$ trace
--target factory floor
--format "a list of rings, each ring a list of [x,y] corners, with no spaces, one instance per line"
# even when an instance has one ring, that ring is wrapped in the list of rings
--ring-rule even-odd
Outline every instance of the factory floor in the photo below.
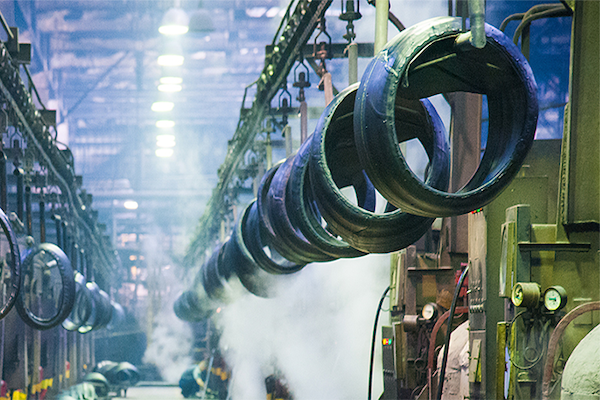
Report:
[[[179,386],[170,386],[151,385],[147,386],[138,386],[132,387],[127,390],[126,397],[112,397],[115,399],[140,400],[176,400],[183,399]]]

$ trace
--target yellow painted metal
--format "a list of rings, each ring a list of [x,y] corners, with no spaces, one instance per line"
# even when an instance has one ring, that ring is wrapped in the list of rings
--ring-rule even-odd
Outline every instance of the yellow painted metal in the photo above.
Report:
[[[516,249],[515,222],[507,222],[502,225],[502,239],[500,264],[499,287],[499,297],[510,297],[512,289],[515,283],[514,279],[515,261],[516,263],[515,256]]]
[[[504,400],[505,374],[505,368],[506,364],[505,355],[506,346],[507,330],[508,323],[503,321],[504,322],[498,322],[497,326],[497,330],[496,339],[497,344],[496,361],[497,359],[496,368],[496,400]]]
[[[469,371],[468,378],[470,383],[481,382],[481,365],[480,361],[481,355],[481,348],[482,342],[479,338],[472,341],[472,346],[470,350],[470,356]]]

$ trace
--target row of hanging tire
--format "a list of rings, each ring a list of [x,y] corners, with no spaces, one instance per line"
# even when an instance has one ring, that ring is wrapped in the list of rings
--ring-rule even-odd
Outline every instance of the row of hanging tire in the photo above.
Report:
[[[0,310],[0,319],[5,317],[14,306],[22,320],[28,325],[37,330],[44,330],[52,328],[62,323],[63,329],[85,333],[106,327],[113,320],[123,319],[124,311],[120,305],[111,301],[107,293],[100,289],[95,282],[86,282],[84,277],[72,268],[70,260],[61,248],[51,243],[42,243],[20,254],[16,236],[4,211],[0,209],[0,223],[9,247],[5,263],[3,263],[2,278],[8,281],[6,295]]]
[[[464,214],[488,204],[508,185],[517,173],[533,142],[538,112],[535,80],[527,61],[510,39],[494,27],[486,25],[487,44],[482,50],[470,46],[460,18],[442,17],[425,21],[405,30],[393,39],[369,64],[360,82],[339,93],[323,112],[313,134],[302,145],[296,154],[273,167],[262,179],[256,199],[243,212],[228,241],[221,245],[201,268],[190,291],[185,292],[175,303],[175,312],[183,320],[199,320],[208,317],[220,303],[234,300],[238,283],[257,296],[268,297],[272,295],[275,281],[299,270],[308,263],[397,251],[415,242],[428,230],[435,218]],[[446,131],[434,107],[426,98],[438,93],[467,92],[487,95],[489,122],[487,142],[478,169],[466,185],[455,193],[449,193],[450,153]],[[417,138],[430,159],[422,181],[410,169],[398,143]],[[376,190],[388,201],[383,213],[376,213]],[[347,199],[340,190],[352,186],[356,195],[356,204]]]
[[[42,243],[20,254],[16,237],[4,212],[0,208],[0,222],[9,247],[6,259],[2,266],[2,280],[6,285],[6,290],[0,305],[0,319],[5,317],[14,306],[25,323],[36,329],[43,330],[52,328],[62,323],[65,329],[84,333],[104,327],[113,319],[123,318],[123,309],[117,304],[111,302],[107,294],[93,282],[86,282],[82,275],[75,273],[67,256],[58,246],[50,243]],[[15,101],[8,107],[20,111],[25,119],[33,135],[66,185],[71,185],[74,192],[75,175],[71,160],[65,158],[64,153],[55,146],[47,124],[35,106],[31,95],[21,80],[19,64],[12,58],[4,43],[0,43],[0,79],[9,96],[0,95],[4,102]],[[95,220],[91,216],[91,210],[81,210],[80,215],[83,221],[93,227]],[[26,143],[33,148],[35,143]],[[76,195],[75,202],[81,202]]]

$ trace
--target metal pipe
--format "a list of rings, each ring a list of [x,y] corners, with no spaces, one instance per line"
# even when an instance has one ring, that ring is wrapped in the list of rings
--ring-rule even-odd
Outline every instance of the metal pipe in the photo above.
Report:
[[[351,43],[347,46],[348,60],[349,74],[349,79],[348,84],[351,85],[358,82],[358,43]]]
[[[206,379],[201,397],[201,399],[206,399],[206,395],[210,379],[211,371],[215,355],[214,356],[214,352],[211,356],[207,369]]]
[[[266,159],[267,169],[270,169],[272,166],[272,144],[271,140],[270,133],[267,133],[266,140],[265,139],[266,153]]]
[[[299,109],[300,117],[300,131],[301,143],[305,142],[308,136],[308,107],[306,101],[302,101],[301,100]]]
[[[31,187],[29,184],[25,186],[25,205],[26,229],[28,237],[33,235],[32,224],[32,215],[31,192]]]
[[[325,72],[322,77],[323,85],[324,89],[325,105],[326,106],[330,104],[334,97],[332,79],[331,75],[329,72]]]
[[[470,42],[473,46],[480,49],[484,47],[487,41],[485,31],[485,0],[468,0],[471,33]]]
[[[548,400],[550,393],[550,382],[552,377],[554,366],[555,354],[559,344],[562,335],[569,324],[576,318],[584,313],[596,310],[600,310],[600,301],[585,303],[569,311],[559,322],[552,333],[549,340],[545,364],[543,369],[542,390],[542,400]]]
[[[285,142],[286,157],[289,157],[293,152],[293,144],[292,131],[290,126],[286,125],[283,129],[283,134]]]
[[[63,248],[61,228],[62,227],[61,220],[61,216],[57,214],[53,214],[51,218],[55,221],[56,239],[56,243],[58,247]]]
[[[0,11],[0,22],[2,25],[7,34],[9,39],[14,39],[14,37],[13,33],[7,23],[2,13]]]
[[[68,224],[65,220],[61,222],[62,228],[62,249],[65,253],[68,252],[69,244],[70,246],[68,231]]]
[[[45,211],[45,202],[43,197],[43,193],[42,192],[42,196],[39,202],[39,213],[40,235],[40,243],[45,243],[46,241],[46,223],[45,218],[46,220]]]
[[[378,0],[376,4],[376,14],[375,33],[374,52],[375,56],[384,47],[387,42],[388,36],[388,22],[389,4],[389,0]]]
[[[17,182],[16,183],[16,191],[17,205],[16,210],[17,216],[21,222],[23,220],[23,216],[24,212],[23,208],[24,204],[24,197],[23,190],[24,184],[23,171],[17,167],[13,173],[16,177]]]
[[[7,159],[5,154],[3,150],[0,150],[0,206],[3,211],[7,212],[7,205],[8,201],[7,192],[7,184],[6,163]]]

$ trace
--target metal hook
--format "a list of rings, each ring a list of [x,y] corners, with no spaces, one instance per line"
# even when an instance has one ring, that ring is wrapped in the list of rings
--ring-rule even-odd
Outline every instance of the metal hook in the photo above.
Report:
[[[310,87],[310,75],[308,66],[304,62],[304,58],[301,53],[298,59],[298,63],[294,69],[294,80],[293,87],[297,87],[302,88]],[[297,72],[298,68],[302,66],[305,69],[306,73],[300,72],[298,75]]]
[[[323,60],[330,57],[332,50],[332,39],[326,29],[326,20],[323,15],[319,20],[319,29],[320,31],[315,37],[313,45],[313,57]],[[317,42],[319,38],[322,34],[326,36],[328,40],[327,42]],[[320,45],[321,48],[317,51],[317,45]],[[327,49],[324,47],[327,46]]]
[[[290,108],[292,103],[292,97],[290,93],[287,88],[287,82],[282,85],[281,91],[278,98],[278,105],[280,109],[285,108]],[[285,104],[285,100],[288,100],[288,104]],[[283,96],[287,95],[287,99]]]

